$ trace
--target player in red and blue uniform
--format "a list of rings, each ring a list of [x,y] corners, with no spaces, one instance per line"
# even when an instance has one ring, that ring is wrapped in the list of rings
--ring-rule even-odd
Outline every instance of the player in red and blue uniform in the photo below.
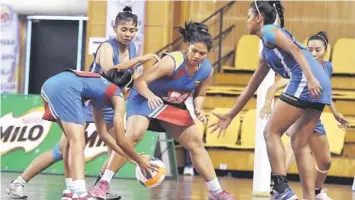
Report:
[[[120,88],[122,84],[121,73],[114,68],[103,74],[66,70],[50,78],[43,84],[41,92],[44,101],[45,111],[43,119],[57,122],[65,134],[68,141],[68,144],[64,152],[65,169],[70,171],[70,176],[73,180],[74,189],[74,195],[70,198],[79,200],[84,199],[97,199],[87,193],[84,177],[84,149],[85,143],[84,134],[85,122],[83,109],[84,105],[91,105],[96,128],[101,139],[117,153],[124,154],[125,153],[141,167],[147,169],[152,169],[148,161],[142,158],[126,140],[124,134],[124,129],[123,118],[125,110],[125,105]],[[107,132],[107,128],[102,109],[105,105],[114,107],[114,123],[116,140]],[[120,148],[125,152],[123,153]]]
[[[200,134],[184,103],[191,93],[194,99],[194,107],[197,118],[203,122],[207,122],[205,116],[202,110],[207,87],[213,76],[213,69],[211,64],[206,57],[212,46],[212,38],[207,29],[206,25],[195,22],[186,23],[184,28],[178,29],[182,34],[185,41],[189,44],[186,51],[173,52],[164,54],[161,60],[153,67],[147,70],[137,79],[128,99],[127,110],[127,124],[126,137],[131,139],[131,144],[136,145],[147,130],[162,131],[169,134],[189,151],[195,168],[204,179],[210,191],[208,200],[233,200],[234,198],[228,192],[223,191],[216,176],[211,160],[205,148]],[[104,194],[107,189],[106,185],[110,180],[102,178],[93,189],[99,193]],[[122,157],[115,161],[123,165],[126,159]],[[104,172],[110,171],[110,164]]]

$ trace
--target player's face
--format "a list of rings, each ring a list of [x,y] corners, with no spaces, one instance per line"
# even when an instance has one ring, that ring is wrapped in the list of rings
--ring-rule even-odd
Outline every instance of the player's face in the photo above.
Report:
[[[132,21],[123,21],[118,24],[118,26],[113,30],[115,30],[116,36],[117,41],[122,44],[127,45],[131,42],[137,31],[137,27],[134,25]]]
[[[196,43],[191,43],[188,48],[187,52],[187,56],[189,63],[193,65],[194,66],[200,64],[205,57],[207,56],[208,50],[207,46],[203,43],[202,42],[198,42]]]
[[[310,52],[311,52],[313,56],[317,61],[322,62],[326,53],[324,42],[320,40],[316,39],[317,40],[310,40],[307,45]]]
[[[252,9],[254,8],[249,8],[248,13],[248,17],[246,23],[247,32],[252,35],[256,34],[258,30],[257,31],[258,26],[258,22],[259,18],[260,15],[255,14],[254,10]]]

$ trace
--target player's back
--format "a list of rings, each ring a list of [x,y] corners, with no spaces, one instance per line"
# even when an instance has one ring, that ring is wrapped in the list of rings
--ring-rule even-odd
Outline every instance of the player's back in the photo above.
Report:
[[[62,93],[68,93],[68,95],[79,95],[84,100],[90,99],[99,101],[103,103],[105,96],[107,96],[111,88],[117,90],[117,86],[113,84],[107,80],[97,73],[84,72],[72,70],[66,70],[52,77],[45,82],[43,86],[46,91],[51,91],[51,93],[61,92]]]

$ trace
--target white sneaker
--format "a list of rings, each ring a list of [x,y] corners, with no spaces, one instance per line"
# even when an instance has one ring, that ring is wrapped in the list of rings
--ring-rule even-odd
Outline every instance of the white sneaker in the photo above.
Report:
[[[188,166],[184,167],[184,173],[183,174],[185,175],[194,176],[194,170],[192,166]]]
[[[352,191],[354,191],[355,193],[355,176],[354,179],[352,187]]]
[[[327,194],[326,192],[329,191],[325,188],[322,188],[321,192],[317,195],[316,196],[316,200],[332,200]]]
[[[19,183],[18,181],[12,180],[11,183],[9,183],[5,189],[6,193],[12,198],[17,199],[26,199],[27,197],[24,190],[25,184],[23,183]]]

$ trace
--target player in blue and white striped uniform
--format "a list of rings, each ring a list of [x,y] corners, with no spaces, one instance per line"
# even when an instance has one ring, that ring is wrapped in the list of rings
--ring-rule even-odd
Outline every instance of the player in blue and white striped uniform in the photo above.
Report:
[[[283,8],[279,1],[253,1],[250,6],[246,25],[249,34],[256,35],[263,41],[263,49],[258,68],[255,72],[245,89],[240,96],[231,111],[226,114],[215,114],[219,119],[216,123],[212,124],[213,131],[217,130],[222,131],[228,127],[232,120],[240,111],[252,96],[271,68],[275,71],[283,67],[290,75],[290,83],[276,104],[265,128],[264,135],[269,159],[274,177],[274,186],[273,199],[282,200],[295,199],[296,195],[292,191],[287,182],[285,162],[285,151],[281,141],[281,137],[292,124],[294,132],[292,147],[297,161],[297,165],[302,183],[304,198],[311,200],[316,198],[314,193],[315,187],[313,158],[308,147],[309,141],[314,129],[315,129],[325,105],[331,104],[331,84],[327,75],[323,70],[319,70],[321,65],[304,46],[297,41],[287,30],[283,29]],[[281,26],[272,25],[275,21],[278,14],[280,16]]]
[[[331,165],[331,155],[329,149],[329,145],[328,140],[326,136],[326,131],[321,121],[319,121],[316,126],[314,133],[311,137],[309,144],[316,161],[317,162],[316,169],[315,192],[317,200],[331,200],[328,196],[325,189],[322,191],[322,185],[323,185]],[[324,57],[327,52],[328,42],[327,34],[324,32],[320,32],[308,38],[307,46],[309,50],[317,61],[321,63],[323,69],[318,69],[325,71],[329,78],[331,78],[333,69],[332,64],[328,61],[324,61]],[[287,79],[281,79],[276,82],[271,86],[269,88],[266,94],[265,104],[261,110],[260,114],[262,118],[266,118],[270,115],[271,111],[271,103],[275,93],[280,89],[285,87],[289,82],[290,77],[286,70],[281,70],[277,73],[281,76]],[[329,106],[330,109],[333,114],[335,119],[345,128],[348,124],[348,120],[336,111],[333,101]],[[294,160],[294,156],[293,152],[291,148],[291,140],[289,144],[286,148],[286,169],[288,170],[291,166]],[[289,135],[288,133],[285,134]],[[272,185],[273,188],[273,182]]]

